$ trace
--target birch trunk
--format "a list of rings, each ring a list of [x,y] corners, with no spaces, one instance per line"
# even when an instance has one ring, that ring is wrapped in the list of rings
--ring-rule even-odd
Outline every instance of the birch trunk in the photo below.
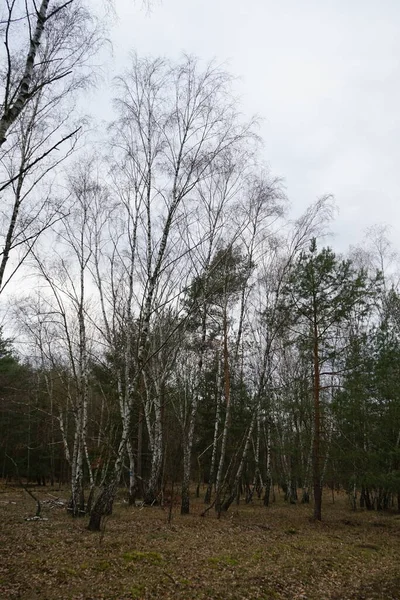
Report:
[[[103,278],[100,269],[102,238],[102,228],[108,221],[103,218],[102,224],[95,220],[94,236],[95,252],[94,263],[97,289],[99,293],[101,312],[103,319],[105,340],[110,348],[118,350],[120,365],[115,372],[122,429],[110,482],[105,485],[92,506],[88,528],[93,531],[99,531],[104,517],[112,513],[113,505],[121,478],[125,456],[129,458],[129,502],[134,503],[136,491],[136,478],[135,463],[131,435],[132,410],[134,391],[138,386],[138,373],[132,377],[131,371],[133,362],[132,337],[131,328],[133,320],[132,315],[132,305],[134,293],[134,280],[138,225],[141,202],[136,190],[133,209],[130,203],[130,198],[122,198],[122,204],[125,211],[127,227],[129,233],[128,248],[128,264],[126,265],[127,283],[126,295],[123,299],[123,310],[125,318],[125,334],[121,343],[118,336],[121,332],[115,320],[115,316],[119,309],[117,296],[114,290],[114,281],[111,279],[112,295],[112,315],[109,319],[106,308],[106,294],[104,288]],[[114,274],[114,264],[111,264],[112,278]]]
[[[154,443],[152,457],[150,477],[145,491],[145,495],[144,499],[147,504],[152,504],[157,501],[160,491],[160,482],[163,460],[163,450],[162,446],[163,442],[162,428],[160,414],[157,414],[155,424]]]
[[[127,444],[127,453],[129,461],[129,504],[132,505],[135,503],[137,488],[136,484],[135,467],[135,462],[134,457],[133,446],[131,442],[130,437],[128,437]]]
[[[259,410],[259,406],[257,406],[253,414],[252,418],[246,437],[241,459],[232,484],[230,494],[227,499],[226,498],[217,509],[226,512],[234,501],[238,494],[239,486],[250,447],[251,439]]]
[[[215,472],[217,453],[217,447],[219,432],[219,426],[221,418],[220,416],[221,404],[221,397],[220,399],[221,391],[221,362],[217,354],[217,361],[218,369],[217,367],[216,388],[216,412],[214,424],[214,432],[212,450],[211,462],[210,467],[209,480],[204,501],[207,504],[211,503],[212,489],[215,482]]]
[[[218,497],[221,490],[222,475],[225,459],[228,434],[230,425],[231,415],[230,381],[228,346],[228,341],[227,337],[228,333],[227,328],[228,328],[227,321],[227,307],[225,303],[223,319],[223,330],[224,334],[223,343],[224,382],[224,390],[226,409],[224,425],[222,434],[221,449],[220,457],[216,480],[216,493]]]
[[[30,43],[28,53],[26,59],[24,71],[20,83],[17,96],[11,104],[5,103],[4,110],[0,120],[0,148],[6,141],[7,132],[12,125],[20,115],[26,103],[29,99],[32,80],[34,71],[37,52],[39,48],[45,25],[50,0],[42,0],[39,10],[37,10],[36,24],[30,39]]]
[[[269,418],[267,424],[267,430],[265,434],[266,452],[266,473],[265,488],[264,501],[263,499],[264,506],[269,506],[272,484],[271,461],[271,426]]]
[[[21,173],[18,178],[14,196],[14,203],[12,212],[3,248],[1,253],[0,272],[0,293],[2,292],[7,282],[4,282],[6,269],[10,256],[13,244],[14,235],[21,206],[21,193],[24,180],[24,177]],[[25,164],[25,161],[23,157],[20,168],[22,172]]]

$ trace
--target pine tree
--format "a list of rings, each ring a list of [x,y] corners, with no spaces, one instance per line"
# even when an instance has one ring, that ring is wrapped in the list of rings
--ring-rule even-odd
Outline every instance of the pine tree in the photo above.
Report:
[[[372,287],[363,271],[357,272],[350,260],[339,260],[330,248],[317,249],[316,239],[312,239],[308,252],[302,252],[292,268],[283,291],[283,299],[281,310],[286,311],[288,327],[291,333],[291,343],[295,342],[308,358],[312,375],[313,405],[313,437],[312,460],[314,498],[314,518],[321,521],[322,491],[322,452],[323,408],[321,404],[325,378],[332,375],[343,348],[343,331],[353,315],[363,313],[369,309],[369,300],[372,294]]]

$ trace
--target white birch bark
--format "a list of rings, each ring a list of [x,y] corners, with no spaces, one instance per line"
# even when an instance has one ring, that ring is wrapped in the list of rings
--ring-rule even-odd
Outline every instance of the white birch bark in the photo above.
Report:
[[[270,501],[270,497],[272,485],[271,459],[271,426],[270,419],[267,419],[267,426],[266,431],[264,430],[265,441],[266,451],[266,475],[265,488],[264,501],[263,499],[264,506],[269,506]]]
[[[24,71],[18,89],[18,93],[11,103],[8,102],[7,89],[4,108],[0,118],[0,147],[5,143],[6,139],[7,131],[16,120],[22,111],[29,98],[36,57],[43,33],[48,11],[50,0],[42,0],[37,15],[35,27],[30,38],[29,48],[26,59]],[[8,76],[11,77],[11,72]]]
[[[220,413],[221,411],[221,371],[221,362],[217,353],[217,363],[216,386],[215,403],[216,409],[214,427],[212,450],[210,469],[209,480],[204,501],[207,505],[211,502],[212,491],[215,481],[215,473],[217,454],[217,447],[219,436],[219,427],[221,419]]]
[[[195,196],[196,188],[209,174],[210,166],[221,153],[249,135],[248,126],[238,126],[234,109],[226,104],[226,95],[229,77],[210,66],[201,74],[195,60],[188,58],[175,67],[162,60],[151,61],[134,59],[132,69],[124,79],[120,78],[120,97],[117,103],[119,118],[115,124],[116,145],[121,151],[120,159],[130,170],[132,188],[138,191],[143,202],[144,211],[140,213],[140,264],[136,267],[141,290],[136,290],[139,328],[137,344],[135,350],[135,365],[134,388],[140,387],[139,382],[145,380],[148,365],[157,353],[157,348],[149,356],[149,343],[151,339],[153,322],[160,299],[160,290],[171,250],[171,240],[176,233],[180,210],[184,209],[186,199]],[[162,405],[157,394],[153,397],[154,381],[146,386],[151,388],[151,396],[147,390],[144,409],[152,453],[152,467],[147,487],[148,497],[154,499],[163,457],[163,436]],[[119,290],[111,282],[113,298],[118,298]],[[121,259],[122,254],[116,246],[114,255]],[[196,403],[192,412],[194,425]],[[179,267],[180,255],[175,258]]]
[[[223,312],[223,370],[224,384],[225,414],[222,436],[219,462],[216,479],[216,492],[217,496],[220,494],[221,490],[222,477],[226,453],[226,449],[228,436],[228,432],[230,427],[231,415],[231,402],[230,379],[230,372],[228,348],[228,335],[227,312],[227,299],[226,297]]]

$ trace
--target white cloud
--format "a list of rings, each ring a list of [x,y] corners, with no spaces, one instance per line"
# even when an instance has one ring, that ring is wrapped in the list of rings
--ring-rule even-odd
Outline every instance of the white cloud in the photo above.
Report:
[[[246,113],[264,116],[261,133],[265,141],[265,157],[276,174],[285,177],[287,190],[296,212],[323,193],[334,193],[341,212],[335,228],[340,239],[351,243],[362,237],[364,228],[376,222],[400,222],[399,181],[398,166],[400,150],[400,37],[398,31],[400,4],[396,1],[354,0],[310,1],[284,0],[278,3],[271,0],[166,0],[154,4],[150,16],[140,10],[140,3],[132,0],[115,0],[119,18],[113,30],[113,38],[115,57],[112,69],[114,73],[125,64],[130,50],[134,49],[140,54],[176,56],[181,52],[193,53],[207,60],[215,57],[221,63],[228,61],[231,72],[240,77],[237,86]]]

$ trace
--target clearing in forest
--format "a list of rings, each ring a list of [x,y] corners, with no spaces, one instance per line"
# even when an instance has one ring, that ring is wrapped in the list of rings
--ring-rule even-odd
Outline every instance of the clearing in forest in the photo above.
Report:
[[[73,519],[56,503],[44,502],[43,509],[44,522],[25,521],[36,512],[33,502],[22,489],[2,485],[0,492],[0,516],[2,525],[0,535],[0,598],[31,600],[122,600],[162,598],[197,600],[227,599],[394,600],[400,598],[400,514],[351,511],[345,495],[336,495],[334,504],[329,493],[324,500],[324,522],[311,522],[312,506],[288,506],[278,494],[274,503],[266,509],[257,498],[249,505],[233,506],[230,512],[218,519],[212,510],[203,519],[200,515],[205,505],[199,500],[193,500],[191,515],[180,516],[178,506],[173,508],[171,524],[167,522],[170,510],[157,507],[134,508],[124,503],[122,491],[112,516],[107,519],[102,534],[91,533],[86,529],[87,519]],[[66,499],[67,492],[48,489],[34,490],[41,500]]]

